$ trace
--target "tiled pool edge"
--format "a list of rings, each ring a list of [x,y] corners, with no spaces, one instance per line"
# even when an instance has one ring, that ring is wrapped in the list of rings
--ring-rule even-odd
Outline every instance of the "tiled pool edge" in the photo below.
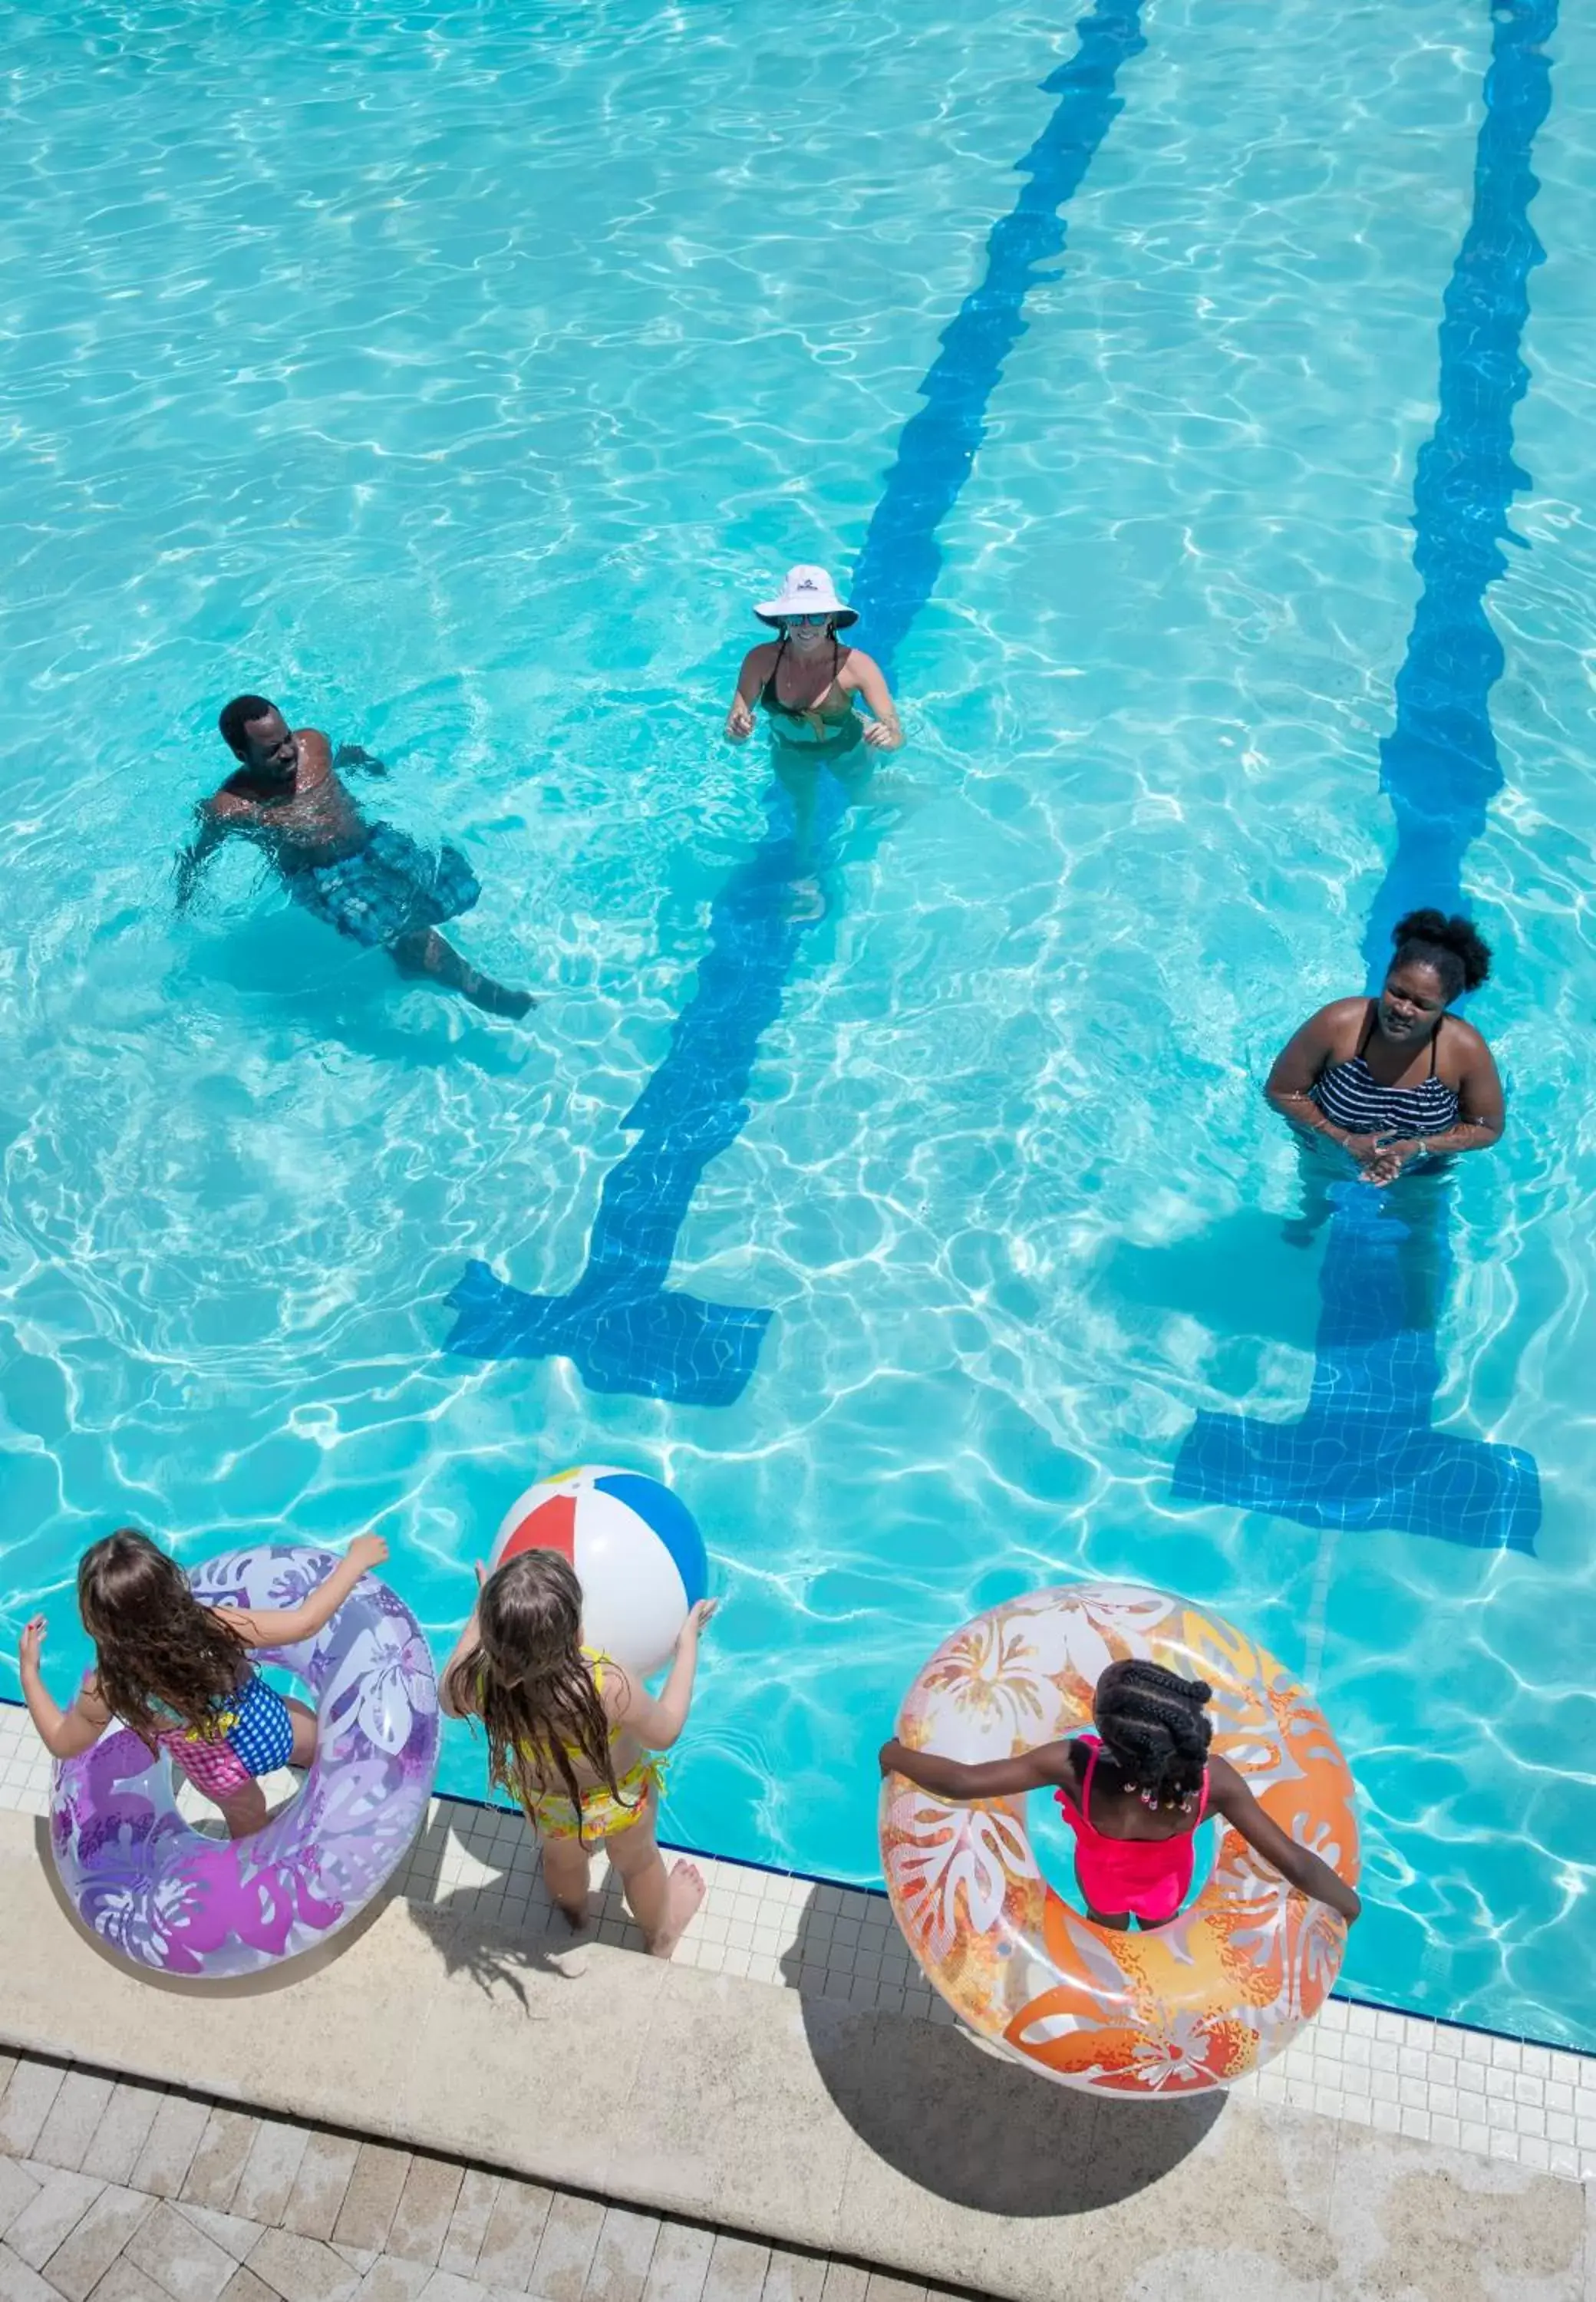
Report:
[[[183,1985],[132,1972],[68,1921],[53,1885],[40,1819],[0,1809],[0,2048],[116,2077],[362,2138],[382,2158],[441,2157],[642,2214],[710,2223],[767,2247],[882,2265],[882,2273],[1021,2302],[1099,2302],[1182,2283],[1210,2294],[1249,2289],[1280,2302],[1351,2302],[1409,2289],[1441,2298],[1436,2270],[1483,2247],[1513,2275],[1516,2302],[1581,2302],[1592,2293],[1596,2187],[1246,2091],[1152,2106],[1084,2097],[984,2054],[955,2027],[638,1956],[600,1938],[575,1943],[475,1908],[479,1887],[458,1885],[431,1903],[397,1894],[335,1950],[245,1985]],[[496,1816],[441,1810],[428,1836],[501,1879],[503,1866],[450,1836]],[[920,2292],[882,2276],[882,2298]]]
[[[1233,2095],[1505,2161],[1565,2179],[1596,2182],[1596,2057],[1337,1997],[1278,2062],[1230,2090]],[[953,2026],[952,2012],[926,1987],[895,1928],[883,1895],[699,1856],[710,1885],[705,1906],[677,1953],[677,1963],[700,1973],[786,1987],[804,1998]],[[550,1909],[528,1832],[516,1811],[443,1796],[433,1800],[428,1823],[396,1878],[395,1894],[408,1902],[566,1951],[571,1941]],[[51,1769],[19,1705],[0,1706],[0,1808],[38,1819],[47,1811]],[[612,1882],[607,1881],[592,1939],[605,1945],[638,1946]]]
[[[1410,2289],[1441,2302],[1459,2289],[1435,2277],[1483,2252],[1512,2275],[1515,2302],[1583,2302],[1589,2295],[1596,2187],[1242,2094],[1155,2106],[1117,2105],[1043,2084],[942,2025],[652,1961],[597,1940],[565,1951],[522,1929],[397,1896],[345,1936],[341,1950],[250,1984],[204,1986],[136,1975],[68,1922],[52,1886],[38,1819],[0,1810],[0,2049],[69,2066],[80,2093],[103,2091],[108,2077],[183,2092],[237,2113],[355,2136],[386,2166],[404,2156],[451,2160],[627,2211],[707,2223],[768,2247],[879,2265],[850,2302],[899,2302],[931,2281],[1019,2302],[1104,2302],[1168,2289],[1259,2293],[1276,2302],[1353,2302]],[[495,2292],[448,2288],[449,2302],[502,2302]],[[564,2284],[543,2302],[579,2302]],[[740,2286],[714,2302],[753,2302]]]

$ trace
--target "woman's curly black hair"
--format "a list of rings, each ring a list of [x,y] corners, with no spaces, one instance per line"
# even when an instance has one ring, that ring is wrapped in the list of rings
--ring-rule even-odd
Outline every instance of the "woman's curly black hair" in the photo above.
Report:
[[[1097,1693],[1094,1707],[1096,1725],[1105,1751],[1121,1772],[1124,1788],[1159,1804],[1189,1804],[1201,1789],[1213,1729],[1205,1709],[1214,1691],[1205,1681],[1186,1679],[1151,1661],[1135,1659],[1122,1665]]]
[[[1471,920],[1460,914],[1449,916],[1433,908],[1417,910],[1404,916],[1391,931],[1395,949],[1391,966],[1415,962],[1429,966],[1437,974],[1448,1005],[1464,991],[1473,991],[1488,980],[1492,954]]]

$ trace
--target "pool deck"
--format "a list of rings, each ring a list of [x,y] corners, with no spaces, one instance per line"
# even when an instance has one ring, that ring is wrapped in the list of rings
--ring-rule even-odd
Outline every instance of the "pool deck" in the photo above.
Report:
[[[249,1984],[206,1987],[143,1978],[113,1961],[64,1911],[46,1854],[31,1754],[0,1769],[0,2043],[84,2071],[83,2102],[103,2104],[116,2076],[191,2091],[208,2100],[585,2199],[587,2214],[676,2218],[712,2232],[697,2287],[659,2285],[649,2302],[866,2292],[856,2264],[879,2266],[871,2302],[945,2286],[1037,2302],[1255,2294],[1264,2302],[1417,2296],[1434,2302],[1591,2302],[1596,2292],[1596,2062],[1336,2003],[1301,2052],[1245,2088],[1172,2105],[1116,2105],[1041,2084],[944,2021],[908,2008],[886,1951],[861,1950],[875,1899],[839,1892],[716,1864],[699,1955],[765,1939],[782,1980],[647,1959],[628,1946],[611,1904],[590,1939],[554,1931],[518,1820],[441,1800],[392,1897],[331,1952]],[[590,2268],[547,2287],[545,2302],[601,2302],[612,2289]],[[460,2270],[428,2302],[467,2302],[507,2288]],[[0,2243],[0,2302],[34,2302],[63,2288],[20,2282]],[[708,2283],[715,2232],[724,2234],[720,2284]],[[239,2296],[301,2294],[267,2281]]]
[[[0,2293],[10,2302],[504,2302],[525,2294],[544,2302],[958,2302],[953,2289],[908,2283],[855,2263],[773,2246],[697,2222],[654,2215],[426,2152],[414,2152],[291,2120],[249,2113],[210,2098],[36,2058],[0,2054]]]

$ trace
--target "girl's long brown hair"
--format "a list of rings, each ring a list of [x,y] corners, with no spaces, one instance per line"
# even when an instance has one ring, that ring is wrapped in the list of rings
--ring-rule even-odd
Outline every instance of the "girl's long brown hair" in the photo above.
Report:
[[[520,1554],[502,1564],[485,1584],[477,1603],[478,1643],[452,1665],[447,1685],[455,1708],[481,1717],[488,1740],[490,1776],[529,1811],[550,1791],[563,1791],[581,1820],[583,1793],[572,1761],[578,1753],[615,1798],[621,1797],[613,1760],[610,1721],[581,1647],[581,1586],[571,1566],[557,1553],[538,1548]]]
[[[244,1648],[224,1617],[196,1600],[181,1566],[143,1533],[124,1527],[91,1546],[79,1564],[78,1590],[80,1617],[96,1646],[97,1686],[106,1706],[155,1750],[158,1734],[177,1720],[189,1727],[204,1726],[217,1706],[236,1693],[248,1668]]]

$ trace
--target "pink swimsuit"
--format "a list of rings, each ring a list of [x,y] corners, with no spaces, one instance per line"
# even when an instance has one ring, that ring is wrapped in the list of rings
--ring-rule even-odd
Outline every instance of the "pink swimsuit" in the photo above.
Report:
[[[1195,1861],[1194,1833],[1205,1817],[1208,1793],[1208,1774],[1205,1769],[1198,1803],[1190,1826],[1176,1836],[1158,1840],[1135,1840],[1112,1836],[1096,1829],[1088,1819],[1095,1769],[1103,1746],[1096,1735],[1084,1735],[1079,1740],[1089,1751],[1080,1804],[1063,1786],[1055,1792],[1057,1803],[1077,1836],[1077,1872],[1083,1893],[1091,1908],[1107,1916],[1129,1911],[1147,1925],[1163,1924],[1177,1913],[1191,1884]]]
[[[202,1792],[216,1800],[230,1798],[256,1778],[287,1764],[292,1748],[294,1722],[281,1697],[257,1673],[250,1672],[231,1701],[218,1706],[211,1718],[199,1727],[175,1726],[159,1731],[157,1741]]]

